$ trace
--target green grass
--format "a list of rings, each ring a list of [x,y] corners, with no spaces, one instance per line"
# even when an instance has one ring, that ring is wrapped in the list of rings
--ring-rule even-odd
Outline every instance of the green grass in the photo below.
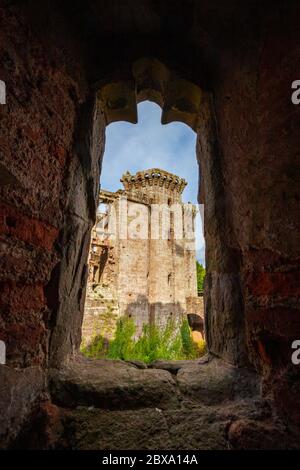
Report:
[[[94,359],[103,359],[105,358],[107,354],[108,344],[107,340],[100,335],[95,335],[92,340],[89,344],[85,344],[84,340],[81,345],[80,350],[86,357]]]
[[[99,337],[95,337],[89,346],[83,346],[81,350],[86,356],[94,358],[101,358],[106,357],[110,359],[133,360],[139,360],[148,364],[158,359],[171,360],[194,359],[202,355],[206,352],[205,341],[198,345],[193,342],[190,328],[186,319],[182,320],[180,325],[176,325],[173,321],[169,321],[164,327],[149,325],[144,325],[142,333],[139,338],[135,339],[136,328],[133,320],[127,317],[121,317],[118,321],[114,338],[108,345],[104,343],[103,338]]]

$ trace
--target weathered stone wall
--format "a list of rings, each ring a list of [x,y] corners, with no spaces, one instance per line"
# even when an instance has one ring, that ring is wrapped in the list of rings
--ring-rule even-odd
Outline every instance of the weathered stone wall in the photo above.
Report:
[[[129,316],[133,319],[137,327],[137,331],[141,332],[144,323],[148,323],[149,317],[148,283],[149,277],[149,260],[151,255],[148,238],[142,239],[132,239],[125,236],[123,240],[118,237],[118,248],[115,255],[118,259],[118,265],[117,296],[120,308],[120,314]],[[146,228],[146,237],[148,233],[148,225],[149,207],[145,204],[140,204],[127,199],[128,217],[128,229],[131,221],[138,215],[142,230]]]
[[[250,360],[267,380],[266,391],[275,383],[274,395],[288,415],[293,415],[295,420],[299,419],[300,399],[299,369],[291,361],[291,343],[300,332],[299,285],[300,226],[299,211],[299,148],[300,108],[291,103],[291,82],[300,75],[299,61],[300,49],[298,35],[299,8],[295,4],[266,15],[258,56],[250,51],[242,58],[242,52],[236,52],[232,65],[227,64],[224,79],[216,98],[220,137],[226,169],[224,173],[225,185],[228,189],[228,202],[233,231],[242,257],[241,270],[241,280],[244,302],[246,334]],[[294,381],[293,392],[288,388],[290,379]],[[224,106],[224,100],[229,94],[230,98]],[[238,120],[240,128],[234,125]],[[233,88],[233,83],[239,84]]]
[[[299,416],[299,368],[291,363],[292,341],[299,336],[299,219],[298,215],[299,193],[298,175],[299,171],[299,140],[300,109],[291,103],[291,83],[299,74],[299,43],[297,35],[296,5],[288,7],[265,13],[261,34],[254,37],[249,33],[245,45],[236,41],[237,30],[227,37],[227,43],[220,57],[218,76],[214,86],[214,96],[211,102],[212,115],[208,118],[203,109],[204,126],[198,140],[198,154],[201,160],[206,217],[207,267],[208,272],[206,284],[206,327],[210,350],[218,355],[240,364],[245,364],[249,361],[262,373],[266,381],[265,392],[273,395],[285,412],[297,420]],[[292,379],[294,381],[293,392],[287,390]]]
[[[6,366],[1,366],[1,416],[5,410],[5,397],[10,397],[10,411],[6,413],[0,427],[0,447],[15,435],[37,400],[44,396],[45,380],[43,370],[48,365],[54,351],[56,361],[62,361],[76,346],[76,335],[80,336],[80,305],[84,291],[83,270],[89,242],[89,229],[93,224],[93,200],[98,182],[98,173],[92,165],[90,155],[86,148],[74,148],[75,139],[80,142],[79,129],[83,108],[89,109],[88,114],[100,124],[98,117],[94,115],[92,102],[87,105],[87,87],[80,57],[75,45],[66,44],[60,33],[51,37],[56,20],[54,7],[46,28],[42,18],[30,26],[26,9],[10,2],[0,2],[1,35],[0,48],[0,75],[7,85],[7,104],[0,107],[1,174],[0,195],[1,199],[0,220],[1,243],[0,292],[0,339],[6,342]],[[99,124],[97,130],[98,140],[97,149],[103,141]],[[14,368],[25,367],[24,373],[17,373]],[[86,237],[86,246],[82,242],[82,232]],[[97,155],[94,165],[98,167],[99,151]]]
[[[187,182],[180,178],[158,169],[140,172],[135,176],[137,183],[128,188],[130,194],[140,193],[146,195],[152,203],[151,223],[149,237],[148,298],[150,306],[150,320],[162,325],[169,319],[176,321],[186,314],[186,298],[196,293],[196,273],[195,250],[195,240],[187,238],[182,229],[182,236],[178,230],[178,224],[184,226],[184,215],[181,195]],[[154,215],[156,203],[160,212]],[[166,218],[170,221],[170,226],[165,222]],[[163,231],[169,228],[168,234]]]
[[[114,336],[117,321],[120,315],[120,312],[117,293],[113,286],[98,284],[92,292],[87,291],[84,307],[84,314],[82,326],[82,340],[81,347],[84,348],[91,344],[97,338],[101,337],[103,341],[111,340]],[[87,287],[89,290],[89,285]]]
[[[7,346],[7,362],[15,366],[44,365],[48,361],[49,341],[56,320],[53,316],[54,305],[58,302],[57,291],[51,292],[49,281],[56,282],[55,273],[63,256],[64,247],[57,244],[67,216],[70,190],[74,190],[68,178],[74,153],[74,133],[77,127],[81,104],[86,98],[86,87],[78,58],[67,66],[64,55],[57,44],[37,40],[16,7],[1,10],[1,20],[0,75],[7,85],[7,104],[0,107],[1,173],[1,264],[0,334]]]

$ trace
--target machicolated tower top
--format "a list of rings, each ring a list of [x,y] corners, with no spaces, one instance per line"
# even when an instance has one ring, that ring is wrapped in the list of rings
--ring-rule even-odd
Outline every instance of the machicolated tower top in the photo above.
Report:
[[[96,328],[94,323],[92,328],[90,324],[96,321],[100,329],[99,334],[109,336],[113,330],[115,321],[118,316],[126,315],[134,319],[139,334],[144,324],[150,322],[163,325],[169,319],[177,320],[188,314],[199,314],[201,310],[201,301],[197,296],[196,266],[194,228],[196,208],[192,203],[183,204],[181,196],[187,182],[182,178],[159,168],[154,168],[131,174],[128,170],[121,178],[124,188],[114,192],[101,190],[99,200],[101,207],[106,204],[106,209],[98,213],[96,225],[93,229],[89,262],[89,277],[82,336],[88,337],[91,330]],[[110,222],[114,215],[115,221]]]
[[[168,202],[168,198],[171,198],[173,202],[181,200],[181,195],[187,184],[186,180],[164,170],[155,168],[137,172],[134,176],[128,171],[123,175],[120,181],[123,183],[126,192],[133,193],[140,192],[148,196],[153,199],[152,203],[158,202]],[[166,198],[166,201],[162,200]]]

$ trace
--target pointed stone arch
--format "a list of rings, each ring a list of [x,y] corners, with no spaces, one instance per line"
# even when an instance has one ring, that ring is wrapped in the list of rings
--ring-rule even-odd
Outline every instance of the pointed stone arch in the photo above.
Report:
[[[141,58],[133,63],[131,71],[132,75],[132,79],[120,80],[112,79],[96,85],[98,103],[104,114],[107,125],[117,121],[127,121],[133,123],[137,123],[138,119],[137,112],[137,103],[147,100],[152,101],[162,107],[161,124],[167,124],[176,121],[182,122],[190,127],[197,132],[199,111],[203,92],[199,86],[181,77],[179,77],[159,60],[154,58]]]

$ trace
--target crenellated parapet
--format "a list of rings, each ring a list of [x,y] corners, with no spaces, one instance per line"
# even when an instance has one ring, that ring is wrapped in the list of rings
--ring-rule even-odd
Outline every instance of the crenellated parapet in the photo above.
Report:
[[[128,171],[122,176],[121,181],[126,191],[137,190],[145,189],[147,187],[151,187],[156,186],[159,188],[165,188],[171,191],[175,191],[181,194],[186,186],[187,184],[186,180],[176,175],[160,169],[156,168],[150,169],[138,172],[134,175]]]

